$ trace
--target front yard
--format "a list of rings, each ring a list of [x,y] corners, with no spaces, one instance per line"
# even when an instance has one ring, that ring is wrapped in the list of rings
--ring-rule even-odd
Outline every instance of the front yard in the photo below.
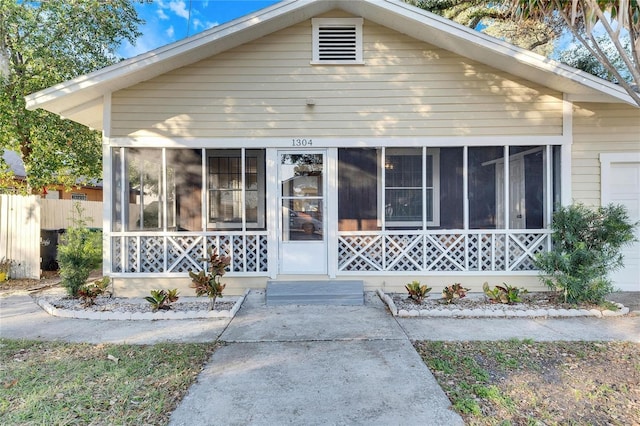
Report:
[[[415,347],[468,425],[640,425],[640,344],[624,342],[539,342],[512,340],[500,342],[414,342]]]
[[[551,342],[513,341],[502,342],[415,342],[415,347],[436,377],[457,410],[469,425],[604,424],[624,425],[640,424],[640,344],[619,342]],[[171,413],[182,399],[204,365],[221,343],[193,344],[162,344],[151,346],[123,345],[100,345],[23,341],[0,339],[0,424],[20,424],[166,424]]]

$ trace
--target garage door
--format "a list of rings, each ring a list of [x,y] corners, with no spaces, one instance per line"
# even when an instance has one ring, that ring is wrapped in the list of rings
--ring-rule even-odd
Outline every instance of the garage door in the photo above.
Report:
[[[636,153],[629,154],[601,154],[602,170],[602,201],[603,205],[611,203],[620,204],[626,207],[631,220],[635,222],[640,221],[640,158],[640,154]],[[623,250],[625,268],[612,274],[611,278],[615,287],[623,291],[640,291],[640,243],[636,243]],[[636,229],[636,237],[640,240],[640,230]]]

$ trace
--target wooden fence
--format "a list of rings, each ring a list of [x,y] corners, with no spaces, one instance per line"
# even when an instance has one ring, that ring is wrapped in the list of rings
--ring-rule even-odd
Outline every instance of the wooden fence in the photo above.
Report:
[[[24,196],[0,194],[0,259],[5,258],[14,260],[15,264],[11,270],[11,278],[40,278],[41,245],[45,245],[49,242],[41,240],[41,230],[56,230],[65,229],[72,225],[77,215],[76,203],[80,204],[85,222],[87,227],[102,229],[102,202],[42,199],[38,196]]]
[[[81,201],[53,199],[40,199],[41,215],[40,225],[41,229],[48,230],[66,229],[72,225],[78,216],[78,211],[75,205],[79,205],[82,211],[82,215],[87,227],[92,228],[102,228],[103,224],[103,203],[95,201]]]
[[[10,259],[15,262],[10,271],[10,276],[14,278],[33,278],[38,279],[40,275],[40,213],[39,196],[28,196],[6,195],[0,194],[0,258]]]

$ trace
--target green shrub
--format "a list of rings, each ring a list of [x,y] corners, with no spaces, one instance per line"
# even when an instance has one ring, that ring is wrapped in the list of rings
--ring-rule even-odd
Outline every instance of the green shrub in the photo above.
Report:
[[[87,228],[86,221],[83,216],[83,210],[79,203],[75,203],[75,207],[77,215],[72,224],[61,237],[61,241],[57,250],[57,259],[59,266],[62,286],[65,287],[69,295],[75,298],[78,298],[78,291],[86,282],[92,270],[96,269],[102,263],[102,233],[99,231],[93,231]]]
[[[610,205],[593,209],[588,208],[581,204],[561,208],[553,216],[552,231],[553,248],[550,252],[539,254],[535,259],[535,265],[541,272],[541,279],[550,289],[563,291],[565,302],[572,303],[588,302],[593,303],[602,303],[605,296],[613,291],[613,286],[607,275],[623,266],[622,247],[634,241],[634,228],[638,225],[631,223],[624,207],[619,205]]]
[[[418,281],[415,280],[410,283],[406,284],[405,287],[408,292],[409,296],[408,297],[415,300],[417,303],[421,303],[428,294],[432,289],[426,285],[423,285]]]

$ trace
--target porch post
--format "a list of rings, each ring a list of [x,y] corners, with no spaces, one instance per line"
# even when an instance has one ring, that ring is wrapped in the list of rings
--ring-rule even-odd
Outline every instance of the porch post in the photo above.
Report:
[[[267,242],[268,252],[268,272],[271,279],[277,278],[279,266],[278,224],[279,223],[278,210],[279,193],[278,180],[278,166],[279,162],[277,149],[266,149],[266,175],[267,179],[266,186],[266,207],[268,238]]]
[[[112,158],[110,146],[111,107],[111,94],[109,93],[104,95],[103,100],[103,119],[102,142],[103,180],[103,218],[102,222],[103,240],[103,276],[109,276],[112,272],[112,264],[111,215],[113,198],[112,187],[113,178],[112,165]]]
[[[338,183],[337,160],[338,152],[337,148],[328,148],[326,156],[326,168],[328,188],[327,187],[325,203],[328,205],[327,212],[327,255],[327,271],[330,279],[336,278],[338,266],[338,192],[339,185]]]

